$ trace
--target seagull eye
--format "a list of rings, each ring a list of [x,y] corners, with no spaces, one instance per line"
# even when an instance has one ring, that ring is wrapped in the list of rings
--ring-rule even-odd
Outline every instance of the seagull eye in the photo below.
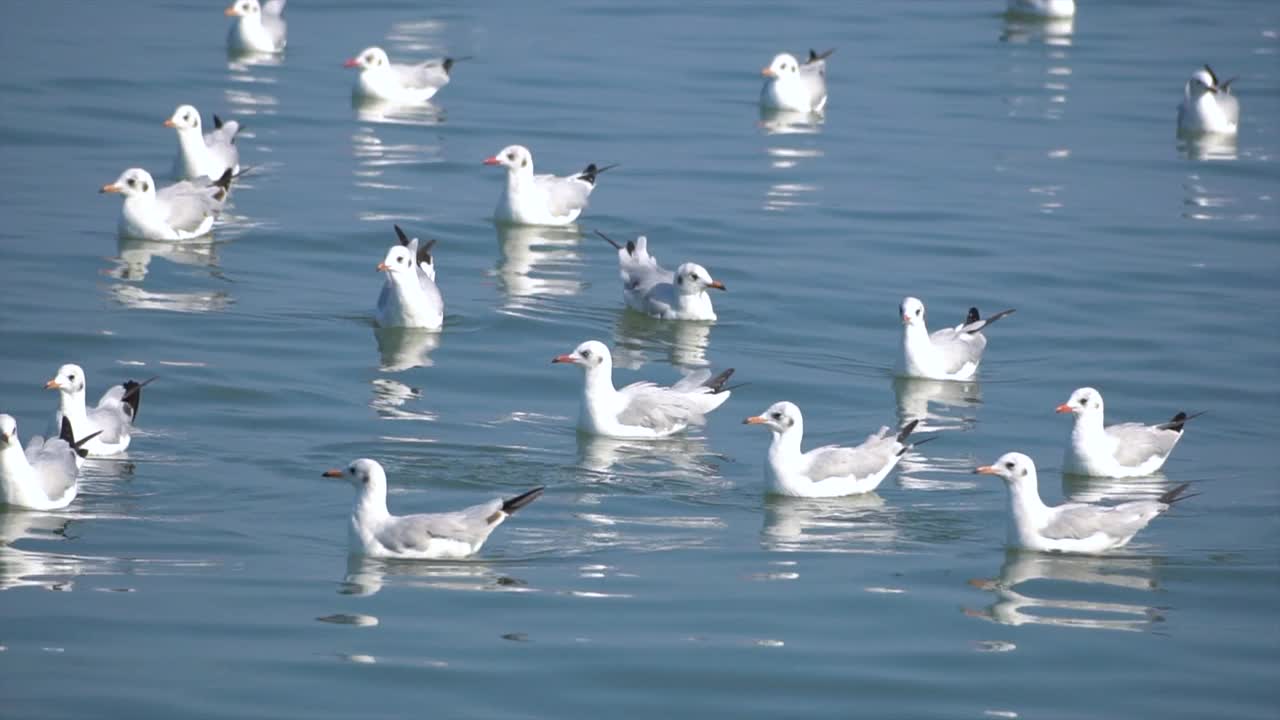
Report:
[[[775,420],[781,420],[783,415],[779,412],[775,412],[770,416]]]
[[[921,315],[922,309],[918,308],[917,308],[915,312],[915,313],[917,316]]]
[[[72,382],[76,381],[76,375],[72,374],[68,376],[68,380]]]
[[[127,180],[127,185],[131,187],[135,186],[135,180],[131,178],[131,179]]]
[[[1088,402],[1088,398],[1084,397],[1079,400],[1079,404],[1082,406],[1087,406]]]
[[[581,356],[585,359],[587,359],[591,357],[591,351],[589,350],[585,350],[581,351]]]
[[[403,257],[399,257],[397,260],[398,262],[402,264],[405,262],[405,258]]]
[[[512,153],[508,153],[507,158],[513,162],[516,158],[515,154],[513,151]]]
[[[1014,468],[1014,463],[1012,462],[1006,462],[1005,465],[1006,469],[1011,470],[1015,469]]]

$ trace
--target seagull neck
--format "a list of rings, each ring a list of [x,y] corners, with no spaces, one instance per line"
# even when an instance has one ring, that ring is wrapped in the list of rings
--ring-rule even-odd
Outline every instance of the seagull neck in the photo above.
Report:
[[[617,393],[612,380],[612,367],[610,363],[604,363],[587,369],[584,374],[584,398],[589,403],[593,400],[613,397]]]
[[[85,396],[84,391],[70,393],[60,393],[59,406],[60,413],[72,423],[73,429],[87,419]],[[77,430],[77,435],[81,434]]]
[[[7,480],[14,479],[24,466],[29,466],[16,434],[0,449],[0,478]]]
[[[178,128],[177,133],[178,141],[182,151],[190,157],[203,157],[208,151],[200,128]]]
[[[353,510],[353,518],[358,525],[369,525],[386,519],[389,515],[386,500],[386,483],[378,484],[371,483],[358,494]]]
[[[794,425],[782,432],[773,432],[773,436],[769,451],[769,459],[776,463],[784,463],[799,457],[803,454],[801,448],[803,436],[803,425],[798,421]]]
[[[1073,436],[1081,436],[1088,437],[1105,434],[1104,416],[1100,410],[1095,412],[1084,412],[1076,414],[1072,432]]]
[[[514,189],[533,182],[534,174],[532,164],[522,167],[512,167],[508,169],[508,175],[507,179],[509,188]]]
[[[912,322],[907,324],[904,328],[903,340],[905,345],[909,347],[918,347],[929,344],[930,340],[927,328],[923,322]]]
[[[1034,475],[1019,482],[1008,483],[1008,488],[1011,514],[1014,525],[1020,535],[1037,530],[1043,524],[1042,519],[1048,509],[1041,499],[1038,492],[1038,483]]]

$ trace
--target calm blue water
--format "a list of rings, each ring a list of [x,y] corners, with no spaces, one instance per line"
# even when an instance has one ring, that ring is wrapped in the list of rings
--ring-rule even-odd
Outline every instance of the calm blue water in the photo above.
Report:
[[[1205,3],[1196,8],[1084,1],[1074,26],[1049,28],[1006,23],[997,2],[515,3],[291,2],[289,52],[281,65],[228,64],[220,4],[175,0],[165,3],[28,3],[1,28],[0,397],[25,434],[43,429],[57,400],[40,388],[63,361],[83,364],[93,387],[154,374],[127,459],[86,464],[81,497],[64,513],[0,512],[0,683],[5,717],[624,717],[800,717],[1273,718],[1280,703],[1280,486],[1276,480],[1280,151],[1280,12],[1273,1]],[[122,243],[114,235],[119,199],[94,192],[129,165],[167,171],[176,140],[160,123],[182,102],[243,121],[242,159],[254,167],[210,242]],[[448,509],[545,483],[547,495],[499,530],[474,563],[391,563],[347,559],[345,532],[352,490],[318,475],[359,455],[380,458],[391,472],[393,512]],[[1097,559],[1005,554],[1003,487],[967,471],[1015,448],[1037,459],[1047,500],[1141,497],[1190,480],[1202,494],[1156,522],[1125,551]],[[645,446],[576,437],[578,372],[547,361],[592,337],[617,347],[618,380],[674,380],[685,366],[736,367],[743,386],[701,432]],[[916,415],[939,434],[870,497],[816,502],[761,497],[766,434],[739,421],[784,398],[804,408],[811,445],[852,440]],[[1162,420],[1180,409],[1203,411],[1161,476],[1147,481],[1063,483],[1059,470],[1068,423],[1052,409],[1085,383],[1101,388],[1113,419]],[[623,313],[614,254],[592,231],[647,235],[663,261],[699,260],[728,285],[714,328],[671,328]],[[980,384],[895,383],[889,375],[900,337],[895,308],[905,293],[925,298],[935,325],[959,320],[969,305],[1019,312],[996,326]],[[612,161],[579,231],[496,230],[488,220],[503,178],[480,160],[513,141],[531,146],[540,170],[561,173]],[[376,334],[370,321],[392,223],[440,240],[436,253],[448,320],[441,336]],[[432,113],[357,117],[342,60],[375,43],[402,59],[467,54]],[[828,115],[820,125],[761,124],[758,70],[776,51],[834,47]],[[1173,123],[1184,79],[1204,61],[1236,82],[1244,113],[1238,144],[1180,148]]]

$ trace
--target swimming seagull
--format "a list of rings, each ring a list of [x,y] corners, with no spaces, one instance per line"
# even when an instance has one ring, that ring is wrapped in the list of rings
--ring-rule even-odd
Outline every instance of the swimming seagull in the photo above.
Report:
[[[913,420],[895,432],[885,425],[856,447],[824,446],[802,453],[803,419],[799,407],[786,401],[773,404],[761,415],[746,418],[743,424],[764,425],[772,432],[772,441],[768,450],[765,474],[768,490],[775,494],[806,498],[833,497],[869,493],[875,490],[908,450],[915,446],[906,442],[919,421]]]
[[[913,297],[905,297],[899,308],[903,326],[903,354],[899,362],[898,375],[939,380],[968,380],[974,376],[982,359],[987,342],[982,332],[987,326],[1012,313],[1015,309],[1007,309],[982,320],[976,307],[970,309],[964,322],[952,328],[941,329],[931,335],[927,331],[923,302]]]
[[[1184,86],[1184,98],[1178,109],[1178,129],[1180,133],[1193,134],[1235,135],[1238,131],[1239,117],[1239,101],[1231,92],[1230,86],[1236,77],[1220,83],[1212,68],[1207,64],[1194,73]]]
[[[1032,459],[1022,453],[1013,452],[1002,455],[995,464],[974,469],[974,473],[1000,476],[1005,481],[1010,502],[1011,521],[1007,543],[1014,547],[1040,551],[1094,554],[1125,545],[1154,518],[1169,509],[1175,503],[1195,495],[1182,495],[1190,483],[1183,483],[1153,500],[1132,501],[1113,506],[1082,503],[1068,503],[1054,507],[1046,506],[1039,496],[1036,469]]]
[[[95,408],[86,408],[86,377],[82,368],[74,364],[65,364],[59,368],[55,377],[45,384],[45,388],[59,390],[59,408],[54,418],[55,426],[59,426],[64,418],[68,418],[79,436],[92,433],[95,437],[83,447],[90,456],[107,456],[124,452],[130,444],[132,425],[136,420],[140,404],[142,388],[157,378],[153,377],[140,383],[132,380],[111,387],[101,398]]]
[[[535,175],[530,151],[521,145],[511,145],[483,161],[487,165],[499,165],[507,167],[507,184],[495,210],[495,221],[507,224],[561,226],[573,223],[587,206],[589,197],[595,187],[597,176],[616,165],[598,167],[591,163],[581,172],[574,175],[562,177],[547,174]]]
[[[1007,12],[1013,15],[1050,19],[1069,18],[1074,16],[1076,12],[1076,5],[1075,0],[1008,0]]]
[[[1064,472],[1068,474],[1115,478],[1137,477],[1150,475],[1161,468],[1182,436],[1184,423],[1204,413],[1189,414],[1180,411],[1168,422],[1156,425],[1125,423],[1104,427],[1104,406],[1102,396],[1096,389],[1085,387],[1074,391],[1067,402],[1057,406],[1056,413],[1074,413],[1074,422],[1064,458]]]
[[[160,241],[189,239],[205,235],[210,231],[217,216],[226,205],[233,173],[229,168],[215,183],[202,178],[183,181],[158,189],[151,175],[141,168],[126,169],[114,182],[102,186],[99,192],[121,194],[124,198],[117,232],[123,237]]]
[[[78,491],[78,460],[88,454],[82,446],[93,439],[98,433],[75,440],[71,422],[64,418],[60,424],[60,436],[46,439],[38,435],[30,438],[24,452],[18,439],[16,420],[8,414],[0,414],[0,500],[9,505],[36,510],[55,510],[68,506],[74,499]]]
[[[598,235],[610,243],[618,252],[620,273],[623,284],[623,296],[628,307],[656,318],[672,320],[713,321],[717,319],[707,289],[726,290],[724,284],[713,278],[703,266],[690,262],[682,263],[674,273],[661,267],[655,257],[647,253],[647,237],[640,236],[624,245],[616,242],[598,230]]]
[[[826,64],[825,60],[833,53],[834,49],[819,53],[811,49],[807,60],[802,65],[792,54],[782,53],[775,56],[770,64],[761,71],[766,80],[760,94],[760,105],[768,109],[802,112],[821,112],[825,107],[827,100],[827,89],[825,76]]]
[[[362,99],[378,100],[398,104],[414,104],[426,102],[451,81],[451,70],[457,59],[449,58],[428,60],[415,65],[393,64],[384,50],[376,46],[367,48],[343,64],[347,68],[359,68],[360,72],[353,90],[353,95]]]
[[[443,300],[435,281],[434,259],[430,251],[436,242],[433,238],[420,248],[418,238],[410,239],[397,224],[395,229],[399,242],[388,250],[384,261],[377,266],[377,270],[385,274],[386,280],[377,301],[376,321],[379,327],[407,327],[439,329],[443,321]]]
[[[233,120],[224,122],[214,114],[215,130],[203,135],[199,111],[191,105],[180,105],[163,124],[177,131],[178,153],[175,158],[173,173],[177,179],[194,179],[203,177],[212,180],[217,180],[229,169],[236,175],[240,171],[238,151],[234,141],[241,128],[239,123]]]
[[[687,375],[673,386],[663,387],[650,382],[638,382],[615,390],[612,378],[612,358],[608,347],[597,341],[588,341],[581,344],[571,353],[555,357],[551,363],[566,363],[578,365],[584,370],[584,387],[578,423],[579,430],[592,434],[624,439],[648,439],[665,437],[677,433],[693,424],[703,424],[706,415],[724,403],[732,392],[725,384],[734,371],[730,368],[713,378],[709,371],[703,370]]]
[[[268,0],[260,5],[259,0],[237,0],[224,11],[225,16],[236,18],[227,37],[228,51],[235,53],[277,53],[283,51],[287,43],[287,24],[283,17],[287,0]]]
[[[497,499],[453,512],[396,516],[390,514],[387,505],[387,479],[383,467],[374,460],[363,458],[353,461],[345,470],[335,469],[324,472],[324,477],[349,479],[358,492],[349,527],[349,548],[351,553],[383,558],[426,559],[464,559],[479,551],[493,530],[515,512],[537,499],[545,489],[540,486],[509,499]]]

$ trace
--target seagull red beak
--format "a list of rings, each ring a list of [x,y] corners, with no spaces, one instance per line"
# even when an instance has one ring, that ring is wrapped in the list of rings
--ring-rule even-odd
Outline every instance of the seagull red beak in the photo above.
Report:
[[[567,354],[562,354],[552,359],[552,364],[559,363],[575,363],[576,361],[573,355]]]
[[[743,424],[765,424],[767,421],[765,417],[761,416],[751,416],[743,420]]]
[[[56,379],[52,379],[47,381],[45,385],[45,389],[60,389],[61,387],[60,383]]]
[[[501,164],[499,160],[496,156],[492,156],[483,160],[483,164],[488,165],[496,165]]]
[[[911,322],[911,317],[908,315],[903,314],[902,319],[903,324],[907,324]]]
[[[387,271],[391,268],[384,263],[379,263],[376,267],[376,271],[383,272]]]
[[[762,69],[761,74],[764,77],[775,77],[776,73],[770,67],[766,67]]]
[[[721,281],[716,280],[709,283],[708,287],[724,291],[728,289],[725,286]]]
[[[1059,405],[1056,409],[1056,413],[1062,414],[1069,413],[1073,413],[1074,409],[1069,405],[1065,403]]]
[[[981,474],[994,475],[998,474],[995,468],[991,466],[982,466],[977,468],[972,472],[975,474]]]
[[[345,61],[343,67],[346,68],[353,68],[359,66],[359,62],[356,58],[352,58]]]
[[[345,476],[345,473],[341,470],[335,469],[331,469],[322,473],[322,477],[331,478],[341,478]]]

